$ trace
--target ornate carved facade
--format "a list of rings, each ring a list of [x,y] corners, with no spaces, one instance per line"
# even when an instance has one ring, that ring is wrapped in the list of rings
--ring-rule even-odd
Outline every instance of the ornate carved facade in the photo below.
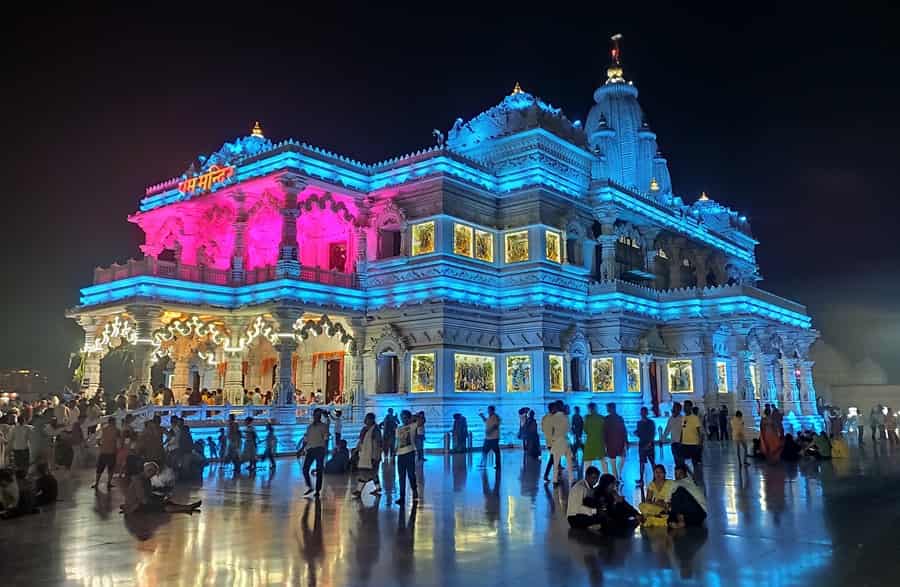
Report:
[[[583,126],[520,87],[494,107],[468,120],[459,119],[434,148],[369,166],[292,139],[274,144],[257,131],[198,161],[180,177],[149,188],[132,220],[145,231],[144,259],[95,271],[94,285],[82,289],[81,304],[69,312],[85,328],[86,388],[99,385],[99,360],[112,344],[130,347],[138,358],[134,384],[149,383],[152,360],[169,361],[175,387],[222,387],[231,399],[246,388],[276,389],[281,404],[322,389],[328,400],[350,402],[369,409],[406,405],[429,412],[434,427],[449,426],[452,414],[496,404],[513,432],[516,409],[570,394],[570,402],[615,401],[629,418],[643,404],[663,413],[673,400],[688,399],[710,406],[726,404],[755,414],[759,402],[775,403],[800,416],[814,412],[815,392],[807,350],[817,336],[803,306],[759,289],[754,240],[746,217],[704,196],[691,205],[675,192],[667,165],[637,101],[637,90],[614,63]],[[205,187],[184,192],[184,184]]]

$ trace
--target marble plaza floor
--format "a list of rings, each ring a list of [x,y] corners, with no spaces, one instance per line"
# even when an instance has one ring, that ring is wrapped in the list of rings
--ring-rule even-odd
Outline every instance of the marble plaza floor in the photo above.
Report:
[[[770,467],[761,464],[740,472],[729,446],[713,444],[707,448],[704,478],[711,507],[707,530],[674,535],[663,530],[637,531],[632,538],[590,541],[570,535],[564,516],[564,491],[545,486],[537,463],[523,468],[520,451],[506,450],[501,474],[479,467],[480,457],[430,455],[424,466],[424,499],[416,510],[394,506],[395,484],[388,479],[384,497],[352,500],[348,478],[328,476],[320,503],[302,498],[304,488],[296,460],[281,459],[274,473],[262,467],[256,476],[233,478],[229,467],[211,466],[201,485],[179,488],[179,499],[204,499],[201,515],[124,518],[117,513],[122,498],[118,488],[94,494],[89,470],[61,480],[62,502],[41,514],[0,523],[0,575],[3,585],[365,585],[518,586],[567,585],[688,585],[780,587],[790,585],[888,585],[900,583],[900,450],[863,455],[839,461]],[[634,488],[636,451],[631,451],[625,478],[626,488]]]

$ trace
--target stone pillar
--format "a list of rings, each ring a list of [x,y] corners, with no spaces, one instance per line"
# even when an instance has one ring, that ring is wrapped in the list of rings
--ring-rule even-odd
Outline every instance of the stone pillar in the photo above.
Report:
[[[101,386],[101,365],[102,353],[98,350],[94,348],[96,340],[97,320],[90,316],[79,316],[78,321],[85,333],[85,340],[82,355],[82,370],[81,393],[87,397],[93,397]]]
[[[681,273],[682,271],[682,258],[681,251],[678,249],[673,247],[670,253],[668,251],[669,257],[668,269],[669,271],[669,289],[674,289],[682,287]]]
[[[172,389],[177,403],[183,403],[186,391],[189,381],[189,358],[184,356],[176,354],[174,361],[174,368],[172,382]]]
[[[101,377],[101,361],[102,355],[98,352],[92,352],[83,354],[82,383],[82,393],[89,398],[94,396],[102,386]]]
[[[293,335],[292,330],[287,333],[283,333],[279,338],[279,342],[276,349],[278,353],[277,388],[275,395],[275,404],[279,406],[292,405],[294,402],[294,394],[295,390],[291,368],[293,355],[299,345]]]
[[[242,366],[244,355],[243,350],[227,350],[225,354],[226,367],[223,392],[224,396],[224,402],[233,405],[239,405],[243,404],[243,395]]]
[[[694,265],[696,277],[696,284],[698,288],[704,288],[708,285],[706,281],[708,270],[707,257],[707,253],[703,251],[697,251],[694,256]]]
[[[298,215],[297,202],[297,196],[304,186],[299,177],[292,174],[287,174],[277,179],[283,188],[284,202],[281,209],[282,223],[282,232],[278,258],[276,266],[276,277],[281,278],[300,278],[300,265],[298,260],[297,231],[297,219]]]
[[[366,397],[365,388],[365,369],[363,353],[364,349],[363,341],[365,340],[364,318],[351,318],[349,322],[354,339],[349,346],[349,352],[352,358],[352,371],[350,391],[352,398],[352,403],[357,406],[365,406]]]
[[[617,238],[615,234],[604,234],[599,237],[601,248],[601,270],[600,281],[606,281],[618,279],[618,270],[616,260],[616,248]]]
[[[237,284],[244,284],[246,275],[244,262],[245,252],[245,247],[246,219],[242,218],[234,223],[235,238],[234,245],[234,249],[231,262],[231,282]]]
[[[760,402],[778,405],[779,396],[775,362],[776,358],[774,354],[762,353],[760,356],[760,362],[759,366],[760,372],[759,383],[761,388],[760,395]]]
[[[799,391],[796,380],[795,363],[794,359],[782,358],[779,362],[781,367],[782,399],[784,403],[784,411],[787,412],[798,407],[796,402],[799,402]]]
[[[651,354],[643,354],[639,357],[641,369],[641,393],[642,401],[646,401],[652,407],[652,391],[650,379],[650,362],[654,360]]]
[[[803,414],[813,415],[817,413],[816,404],[816,400],[817,394],[815,388],[813,376],[813,369],[814,361],[801,359],[798,362],[801,372],[800,377],[801,407]]]
[[[145,386],[148,392],[152,393],[151,370],[154,362],[152,354],[154,349],[152,338],[153,331],[159,327],[159,319],[162,315],[164,309],[160,306],[135,305],[126,307],[128,313],[134,318],[137,337],[133,349],[133,372],[131,392],[138,393],[141,386]]]

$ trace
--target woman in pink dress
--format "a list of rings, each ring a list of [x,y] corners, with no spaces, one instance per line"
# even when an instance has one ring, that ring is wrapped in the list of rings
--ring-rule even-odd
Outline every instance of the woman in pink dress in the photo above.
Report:
[[[784,437],[781,414],[777,409],[773,411],[766,407],[760,425],[760,449],[770,464],[774,464],[780,461],[781,455],[784,445]]]

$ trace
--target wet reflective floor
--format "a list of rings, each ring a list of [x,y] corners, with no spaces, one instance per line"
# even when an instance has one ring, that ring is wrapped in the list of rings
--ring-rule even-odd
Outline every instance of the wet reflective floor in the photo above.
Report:
[[[555,490],[542,482],[543,467],[534,461],[523,467],[520,451],[506,450],[501,473],[480,467],[481,456],[429,455],[424,467],[423,499],[418,508],[395,506],[396,486],[387,467],[384,496],[353,500],[349,477],[327,476],[321,501],[303,499],[304,486],[296,460],[281,459],[275,472],[261,466],[256,476],[233,477],[230,467],[210,466],[201,485],[179,487],[177,499],[205,501],[200,515],[122,517],[117,512],[122,499],[118,488],[94,494],[90,470],[61,480],[61,502],[41,514],[0,523],[0,575],[3,585],[378,585],[529,585],[703,585],[779,587],[789,585],[886,585],[900,582],[900,454],[853,453],[851,459],[775,466],[755,465],[742,472],[729,446],[712,443],[706,450],[703,481],[709,498],[710,515],[706,530],[675,534],[662,530],[638,530],[628,539],[588,539],[570,534],[565,518],[565,486]],[[636,452],[631,450],[624,478],[626,493],[635,492]],[[668,446],[661,451],[671,471]]]

